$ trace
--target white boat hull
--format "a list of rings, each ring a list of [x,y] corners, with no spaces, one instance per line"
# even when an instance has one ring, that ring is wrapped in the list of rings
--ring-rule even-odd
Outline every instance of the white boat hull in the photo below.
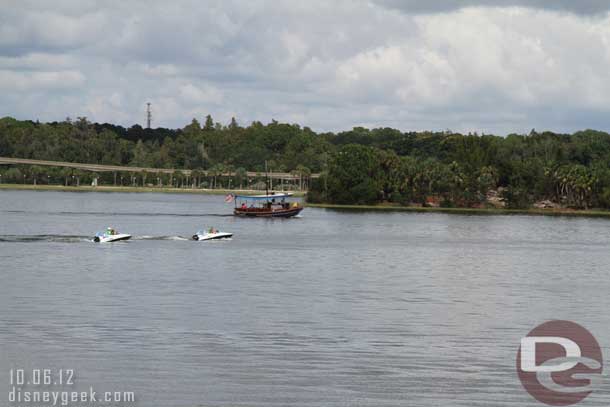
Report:
[[[118,234],[114,235],[94,236],[94,242],[106,243],[119,241],[126,240],[130,239],[132,236],[128,234]]]
[[[218,233],[214,233],[196,234],[192,236],[193,240],[202,241],[223,239],[230,238],[234,235],[232,233],[220,232],[216,232]]]

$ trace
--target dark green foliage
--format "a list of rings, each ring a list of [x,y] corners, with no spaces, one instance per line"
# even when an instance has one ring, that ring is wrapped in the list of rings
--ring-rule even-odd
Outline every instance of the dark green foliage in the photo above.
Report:
[[[209,115],[194,120],[182,129],[145,129],[138,125],[127,128],[110,124],[89,123],[85,118],[49,123],[16,120],[8,117],[0,119],[0,156],[62,161],[195,170],[188,180],[181,173],[152,177],[117,174],[116,183],[126,185],[159,182],[163,184],[213,186],[245,186],[261,183],[262,179],[246,179],[246,171],[264,172],[265,161],[271,171],[291,172],[306,180],[311,173],[323,173],[320,178],[310,180],[309,200],[317,202],[350,203],[373,203],[380,202],[430,204],[452,207],[484,205],[488,191],[502,187],[502,196],[509,207],[524,208],[539,200],[549,200],[573,208],[610,207],[610,134],[601,131],[585,130],[570,134],[531,131],[528,135],[511,134],[506,137],[472,134],[465,135],[449,132],[402,132],[389,128],[368,129],[359,127],[344,132],[318,134],[306,127],[274,121],[268,124],[254,122],[244,127],[234,118],[226,125],[219,124]],[[68,185],[91,182],[94,174],[58,168],[39,169],[26,166],[0,168],[1,182],[60,182]],[[99,177],[106,183],[114,183],[113,174],[103,173]],[[229,181],[218,176],[226,171],[234,174]]]
[[[363,200],[370,201],[373,187],[378,190],[376,201],[428,204],[430,200],[444,207],[464,207],[485,205],[488,191],[503,187],[501,196],[509,208],[525,208],[540,200],[550,200],[568,207],[581,208],[597,207],[610,208],[610,135],[604,132],[589,130],[578,132],[572,135],[532,131],[528,136],[513,134],[504,138],[490,135],[464,135],[452,133],[401,133],[395,130],[355,128],[351,131],[327,136],[331,143],[340,147],[347,142],[358,143],[361,149],[368,149],[369,155],[377,157],[377,171],[372,171],[366,196],[356,197],[354,181],[361,182],[352,167],[366,168],[363,164],[364,152],[346,162],[345,157],[340,155],[341,149],[331,154],[329,180],[327,184],[327,201],[337,203],[357,203]],[[332,170],[338,167],[352,168],[351,172]],[[311,195],[316,196],[318,184],[314,184]],[[357,191],[365,191],[360,185]]]
[[[531,202],[531,198],[525,188],[521,186],[510,186],[505,189],[502,194],[502,197],[506,203],[506,207],[510,209],[524,209],[530,206]]]
[[[328,153],[332,148],[326,137],[314,133],[308,128],[302,128],[298,125],[273,122],[267,125],[256,122],[247,127],[241,127],[234,118],[226,127],[214,122],[209,114],[204,120],[203,128],[196,119],[182,129],[143,129],[139,124],[128,129],[110,124],[89,123],[85,118],[45,124],[28,121],[18,121],[9,117],[0,119],[0,156],[75,162],[172,168],[207,169],[220,165],[239,167],[252,171],[264,171],[264,161],[274,162],[273,171],[292,171],[301,166],[313,172],[320,172]]]
[[[378,150],[365,146],[354,144],[350,144],[340,148],[333,156],[329,164],[328,173],[328,200],[333,203],[344,204],[356,203],[367,204],[373,203],[378,200],[381,187],[381,162]]]

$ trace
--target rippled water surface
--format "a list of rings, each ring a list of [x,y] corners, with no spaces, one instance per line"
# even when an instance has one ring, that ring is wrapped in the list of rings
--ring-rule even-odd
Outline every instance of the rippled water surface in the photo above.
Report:
[[[9,389],[9,368],[74,368],[77,388],[135,391],[139,406],[509,406],[540,405],[523,391],[514,370],[519,339],[537,325],[551,319],[570,319],[586,327],[598,338],[607,361],[610,343],[610,221],[599,219],[519,216],[469,216],[437,214],[346,212],[307,208],[298,219],[234,219],[222,196],[143,194],[0,191],[0,389]],[[135,236],[133,241],[98,245],[89,241],[95,232],[109,225]],[[235,233],[233,240],[197,243],[187,239],[204,225]],[[590,396],[582,405],[609,406],[608,375],[604,375],[604,388]]]

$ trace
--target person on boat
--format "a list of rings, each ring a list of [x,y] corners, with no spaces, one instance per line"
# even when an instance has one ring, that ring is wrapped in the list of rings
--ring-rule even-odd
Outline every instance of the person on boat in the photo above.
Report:
[[[247,206],[245,202],[243,202],[241,206],[241,209],[247,209]]]

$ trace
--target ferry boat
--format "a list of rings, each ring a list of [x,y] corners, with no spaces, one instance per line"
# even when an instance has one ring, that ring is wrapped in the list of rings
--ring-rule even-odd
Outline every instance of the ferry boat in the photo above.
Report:
[[[227,199],[235,202],[234,215],[242,217],[292,217],[299,214],[303,210],[303,206],[297,202],[290,202],[291,193],[272,193],[271,194],[259,195],[232,195]]]

